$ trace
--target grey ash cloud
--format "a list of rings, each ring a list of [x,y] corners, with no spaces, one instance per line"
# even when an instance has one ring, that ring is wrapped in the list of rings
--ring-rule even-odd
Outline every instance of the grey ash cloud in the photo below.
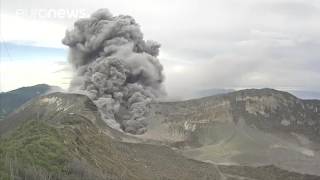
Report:
[[[132,17],[123,15],[114,16],[106,9],[100,9],[92,14],[90,18],[81,19],[75,22],[74,28],[66,33],[63,43],[70,47],[69,60],[74,70],[74,75],[70,87],[70,92],[78,92],[86,94],[93,100],[98,107],[104,120],[113,128],[120,129],[133,134],[143,134],[146,130],[147,120],[144,115],[148,112],[148,106],[152,101],[165,94],[162,84],[164,77],[162,72],[163,68],[157,57],[159,53],[160,44],[154,41],[145,41],[139,26]]]

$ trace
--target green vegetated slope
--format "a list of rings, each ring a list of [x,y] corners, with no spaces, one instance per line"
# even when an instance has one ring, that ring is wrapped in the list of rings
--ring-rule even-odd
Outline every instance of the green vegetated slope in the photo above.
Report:
[[[24,87],[14,90],[8,92],[4,92],[0,93],[0,120],[4,118],[10,113],[17,109],[20,106],[26,102],[34,97],[41,95],[45,93],[52,88],[51,86],[44,84],[41,84],[37,85],[28,87]]]
[[[58,132],[55,128],[49,126],[43,122],[39,121],[30,120],[25,123],[16,130],[6,138],[1,139],[0,146],[0,176],[4,179],[12,179],[12,177],[21,176],[21,177],[38,176],[39,179],[42,173],[44,173],[43,175],[49,175],[48,172],[58,174],[64,170],[66,163],[68,159],[68,155],[67,150],[63,143],[62,138]],[[38,170],[39,174],[35,174]]]

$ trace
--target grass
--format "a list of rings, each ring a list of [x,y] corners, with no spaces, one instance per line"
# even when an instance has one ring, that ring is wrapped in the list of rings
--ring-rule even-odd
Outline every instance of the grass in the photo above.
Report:
[[[27,169],[31,167],[44,169],[44,171],[51,172],[56,174],[63,171],[68,161],[68,156],[67,151],[64,146],[62,138],[56,129],[43,122],[39,121],[32,120],[26,122],[7,137],[0,140],[0,177],[7,177],[12,176],[12,171],[13,169],[12,164],[15,164],[16,168]]]

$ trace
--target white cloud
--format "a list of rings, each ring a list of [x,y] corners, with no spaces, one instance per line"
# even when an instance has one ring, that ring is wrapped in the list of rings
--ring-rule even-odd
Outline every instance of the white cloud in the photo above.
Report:
[[[8,40],[27,41],[33,41],[37,44],[59,46],[65,30],[75,19],[66,18],[62,19],[56,18],[42,19],[23,17],[15,17],[17,9],[61,8],[68,9],[84,9],[88,13],[103,7],[109,8],[113,14],[128,14],[133,16],[141,26],[146,38],[159,41],[162,45],[160,56],[165,67],[167,90],[172,94],[178,94],[182,91],[216,87],[285,87],[314,90],[320,89],[320,56],[319,52],[320,44],[320,26],[318,22],[320,17],[320,1],[312,0],[245,0],[241,1],[233,0],[203,0],[199,1],[191,0],[160,0],[156,1],[142,0],[133,1],[129,0],[91,0],[89,4],[87,0],[72,0],[68,1],[60,0],[51,1],[33,0],[23,3],[19,0],[2,0],[3,5],[1,17],[6,20],[1,22],[1,36]]]
[[[62,47],[61,40],[64,35],[66,28],[65,26],[47,21],[36,19],[29,19],[8,14],[1,14],[1,40],[6,41],[20,43],[33,45],[37,46],[58,47]]]
[[[0,69],[0,91],[6,91],[18,88],[24,86],[37,85],[35,84],[47,83],[47,84],[59,86],[63,88],[67,88],[69,83],[71,74],[67,71],[58,71],[65,67],[54,61],[47,61],[37,60],[33,61],[27,60],[28,61],[22,60],[24,61],[5,61],[1,62]]]

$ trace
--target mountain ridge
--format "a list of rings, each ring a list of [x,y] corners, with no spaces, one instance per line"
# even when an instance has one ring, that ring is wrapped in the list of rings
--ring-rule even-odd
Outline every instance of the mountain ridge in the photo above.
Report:
[[[187,157],[207,162],[226,164],[261,165],[276,164],[281,167],[291,171],[306,172],[320,175],[319,131],[320,125],[320,111],[320,101],[316,100],[302,100],[297,98],[289,93],[270,89],[249,89],[216,96],[177,102],[161,102],[152,104],[149,116],[150,121],[147,132],[141,138],[154,139],[165,142],[181,150]]]
[[[283,178],[314,180],[319,178],[319,176],[285,170],[276,166],[263,165],[255,166],[234,165],[230,166],[209,163],[188,155],[192,149],[185,147],[181,148],[177,146],[178,141],[174,143],[153,139],[149,139],[143,135],[128,135],[108,127],[100,117],[97,108],[91,100],[86,96],[78,94],[54,93],[43,96],[36,97],[0,122],[0,157],[12,157],[16,154],[16,170],[10,172],[18,177],[49,177],[53,179],[134,179],[221,179],[234,180],[247,179],[286,180]],[[163,113],[175,111],[183,114],[183,108],[187,108],[193,101],[189,101],[177,110],[174,103],[156,103],[151,106],[150,117],[158,117]],[[44,161],[50,162],[59,159],[56,154],[44,148],[47,146],[45,142],[61,151],[63,155],[57,166],[47,166]],[[193,126],[187,127],[189,135],[195,132],[200,139],[190,139],[203,145],[208,145],[208,141],[202,141],[197,126],[192,132]],[[2,163],[6,166],[0,166],[0,176],[9,178],[7,166],[12,160]],[[163,104],[168,107],[155,116],[155,106]],[[39,146],[25,151],[16,144],[22,144],[28,147]],[[36,154],[46,154],[47,150],[52,156],[37,156]],[[199,104],[189,106],[190,113]],[[160,121],[165,124],[171,121],[164,118]],[[227,119],[220,123],[226,122],[230,123],[235,121]],[[181,125],[185,128],[185,120]],[[210,134],[203,134],[208,135],[207,139],[211,138]],[[153,132],[152,126],[148,131]],[[219,114],[219,110],[212,112]],[[30,171],[26,166],[32,167]],[[156,123],[155,119],[149,120]],[[209,103],[213,100],[208,98]],[[201,115],[206,112],[200,111]],[[0,158],[5,161],[5,158]]]
[[[49,92],[50,90],[55,89],[60,89],[59,87],[47,85],[48,84],[39,84],[34,86],[22,87],[11,91],[5,92],[1,92],[0,95],[0,119],[2,119],[22,105],[31,99],[37,96],[42,95]]]

